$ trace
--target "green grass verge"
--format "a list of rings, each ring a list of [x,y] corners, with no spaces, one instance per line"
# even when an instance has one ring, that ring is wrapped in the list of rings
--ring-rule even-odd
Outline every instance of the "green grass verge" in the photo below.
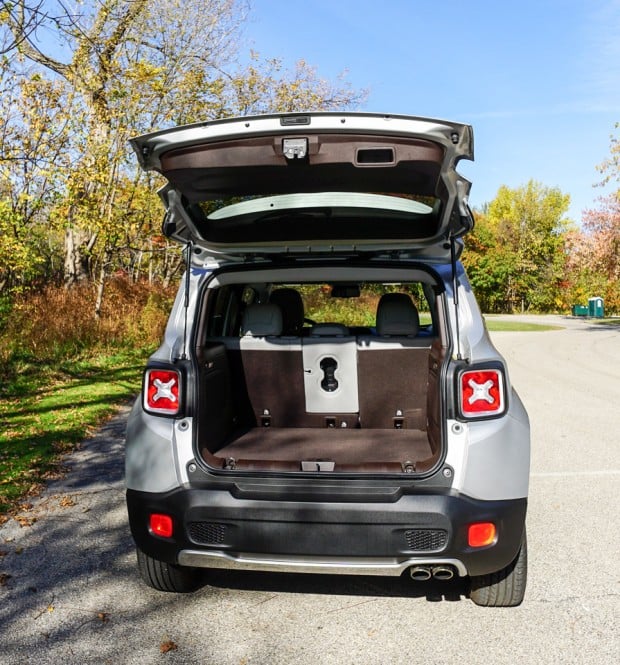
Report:
[[[609,325],[620,326],[620,317],[616,317],[614,318],[609,318],[595,319],[589,320],[592,322],[602,325]]]
[[[497,319],[490,317],[485,317],[487,329],[492,332],[499,331],[514,331],[516,332],[561,330],[562,326],[551,325],[507,320],[503,319]]]
[[[58,474],[61,455],[68,453],[81,441],[117,409],[119,404],[128,400],[138,392],[147,352],[122,351],[112,355],[106,355],[66,362],[55,366],[23,361],[4,371],[0,388],[0,515],[4,514],[27,496],[38,493],[43,483]]]

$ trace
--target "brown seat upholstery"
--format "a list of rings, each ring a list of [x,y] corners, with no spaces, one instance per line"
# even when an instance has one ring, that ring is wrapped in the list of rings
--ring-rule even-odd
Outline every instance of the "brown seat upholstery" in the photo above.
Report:
[[[378,305],[376,319],[377,335],[362,335],[357,337],[357,347],[360,423],[363,428],[391,428],[395,427],[424,429],[426,423],[428,363],[430,340],[416,337],[419,329],[419,315],[415,305],[407,293],[390,293],[382,296]]]

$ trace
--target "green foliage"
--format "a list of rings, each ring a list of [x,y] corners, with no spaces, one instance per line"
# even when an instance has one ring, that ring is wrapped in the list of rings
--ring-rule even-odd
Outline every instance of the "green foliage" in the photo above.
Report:
[[[146,283],[134,284],[125,277],[117,276],[109,284],[109,301],[98,320],[93,317],[91,307],[94,287],[87,284],[72,288],[48,287],[41,292],[0,299],[0,478],[0,514],[18,499],[38,490],[40,484],[58,470],[59,456],[69,451],[122,402],[138,393],[145,359],[161,340],[165,323],[176,289],[151,287]]]
[[[484,214],[477,213],[475,230],[466,238],[466,250],[463,259],[473,287],[484,311],[494,312],[526,310],[541,311],[552,311],[563,307],[562,288],[566,258],[564,251],[565,237],[572,224],[565,218],[570,201],[569,196],[561,193],[559,189],[546,187],[531,180],[526,186],[515,189],[502,186]]]
[[[0,397],[0,420],[3,426],[0,430],[0,515],[21,499],[40,490],[42,484],[60,471],[60,456],[69,452],[100,422],[116,410],[118,404],[131,398],[139,389],[143,358],[131,350],[120,353],[79,361],[73,360],[51,365],[40,362],[17,362],[13,363],[14,375],[11,380],[3,382]]]
[[[384,293],[395,292],[405,292],[411,295],[419,310],[424,312],[428,309],[425,298],[419,284],[394,284],[390,285],[372,284],[362,284],[359,297],[347,298],[331,297],[331,285],[295,285],[296,289],[301,293],[304,304],[304,309],[306,316],[318,323],[323,322],[342,323],[348,326],[374,327],[376,323],[376,313],[379,300]],[[420,315],[421,321],[424,325],[430,323],[430,317],[425,313]]]
[[[306,316],[318,323],[322,322],[343,323],[349,326],[375,326],[376,305],[379,297],[375,295],[363,295],[358,298],[331,298],[329,286],[321,286],[313,285],[309,286],[298,287],[302,295]]]

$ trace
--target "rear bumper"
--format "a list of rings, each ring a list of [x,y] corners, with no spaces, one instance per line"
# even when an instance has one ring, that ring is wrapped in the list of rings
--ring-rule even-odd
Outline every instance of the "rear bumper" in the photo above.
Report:
[[[417,566],[446,566],[455,570],[457,575],[464,576],[468,573],[460,560],[437,557],[431,558],[422,556],[414,557],[336,557],[264,555],[243,553],[211,552],[196,550],[182,550],[179,554],[178,563],[185,566],[234,570],[275,572],[392,576],[400,576],[405,570]]]
[[[502,569],[512,562],[518,553],[525,522],[527,500],[481,501],[453,493],[403,495],[391,502],[352,502],[263,500],[234,497],[229,491],[180,488],[162,495],[127,490],[127,502],[131,531],[137,546],[152,558],[187,566],[292,572],[343,573],[366,575],[399,575],[407,568],[418,565],[450,565],[460,575],[483,575]],[[467,528],[472,522],[495,522],[498,536],[494,545],[478,549],[471,548],[467,542]],[[173,538],[165,539],[151,533],[148,526],[150,513],[162,513],[173,517]]]

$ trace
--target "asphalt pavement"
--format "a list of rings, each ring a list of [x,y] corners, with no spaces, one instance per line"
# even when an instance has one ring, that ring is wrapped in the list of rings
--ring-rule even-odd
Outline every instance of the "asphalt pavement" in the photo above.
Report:
[[[528,527],[529,578],[525,601],[519,608],[493,609],[476,607],[467,597],[464,583],[414,583],[407,579],[217,572],[210,577],[210,584],[192,595],[161,594],[142,585],[137,574],[134,549],[126,521],[122,475],[125,409],[67,460],[69,472],[0,529],[0,665],[167,663],[230,665],[325,664],[415,664],[456,663],[473,664],[620,663],[620,451],[617,434],[620,397],[620,327],[599,326],[587,320],[545,316],[543,320],[563,326],[557,331],[492,334],[495,344],[507,359],[511,377],[531,416],[533,445]]]

